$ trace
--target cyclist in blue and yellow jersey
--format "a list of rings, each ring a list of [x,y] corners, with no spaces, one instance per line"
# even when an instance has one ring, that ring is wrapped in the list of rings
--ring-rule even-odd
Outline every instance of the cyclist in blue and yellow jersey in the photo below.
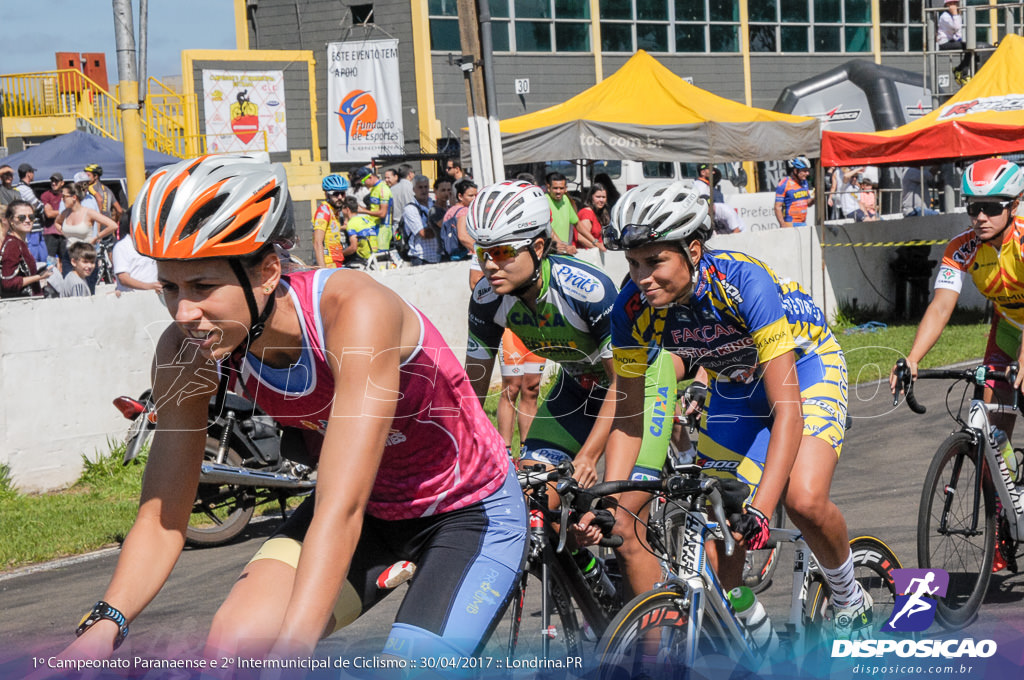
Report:
[[[313,216],[313,237],[315,262],[318,267],[341,267],[346,256],[355,256],[358,243],[356,234],[347,230],[343,223],[342,208],[349,185],[348,179],[336,174],[325,176],[321,183],[325,198]]]
[[[474,241],[484,277],[474,288],[469,306],[469,335],[466,370],[481,400],[486,395],[495,359],[504,330],[511,329],[529,352],[560,364],[559,378],[535,416],[524,444],[521,460],[555,465],[564,460],[573,460],[576,479],[585,486],[597,481],[596,463],[603,453],[614,410],[614,401],[605,397],[614,391],[615,375],[612,369],[610,314],[618,288],[600,268],[574,258],[550,253],[553,246],[548,198],[539,187],[522,181],[495,184],[481,190],[468,209],[467,230]],[[650,445],[631,472],[644,477],[658,476],[664,462],[674,412],[676,375],[671,361],[667,357],[652,368],[648,409],[650,433],[645,439]]]
[[[799,156],[787,162],[788,176],[780,181],[776,188],[774,209],[780,227],[798,227],[807,226],[807,213],[810,206],[814,205],[815,199],[808,183],[811,166],[809,160],[803,156]]]
[[[612,344],[620,399],[606,452],[606,479],[623,479],[630,473],[641,436],[644,375],[662,349],[681,358],[690,374],[703,366],[713,381],[710,401],[698,444],[698,461],[711,474],[738,478],[752,489],[745,512],[732,528],[751,550],[763,547],[769,536],[769,518],[781,500],[821,564],[832,591],[833,623],[837,638],[865,634],[871,621],[871,599],[856,582],[844,517],[828,496],[843,441],[847,407],[847,376],[844,355],[812,298],[795,282],[781,280],[765,264],[743,253],[711,250],[704,246],[712,230],[707,200],[680,182],[660,181],[638,186],[620,197],[605,233],[606,247],[625,250],[631,280],[621,290],[612,313]],[[628,571],[636,589],[660,580],[659,565],[650,556],[640,553],[626,555],[626,566],[639,559],[643,566]],[[742,549],[732,559],[719,559],[719,573],[725,587],[740,585],[743,562]],[[628,542],[632,529],[620,511],[618,532]]]

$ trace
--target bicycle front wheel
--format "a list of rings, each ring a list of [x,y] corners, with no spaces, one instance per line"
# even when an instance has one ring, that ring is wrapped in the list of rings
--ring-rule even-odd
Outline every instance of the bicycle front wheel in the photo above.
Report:
[[[513,594],[507,613],[494,632],[486,646],[488,654],[511,659],[530,659],[545,658],[566,660],[581,658],[583,654],[584,633],[579,623],[578,613],[574,605],[566,576],[558,564],[552,562],[548,564],[547,583],[547,596],[549,620],[545,623],[542,610],[543,594],[543,584],[540,564],[532,565],[523,575]]]
[[[927,473],[920,502],[917,532],[918,563],[921,568],[940,568],[950,573],[947,594],[937,602],[936,619],[947,628],[958,628],[967,624],[977,612],[988,588],[995,549],[996,520],[995,495],[979,445],[972,443],[970,436],[962,432],[951,435],[938,449]]]
[[[692,677],[691,669],[707,677],[730,677],[742,653],[730,654],[724,635],[716,635],[712,631],[720,628],[713,619],[714,614],[707,610],[701,629],[693,633],[689,606],[690,598],[679,588],[671,585],[639,595],[627,604],[612,621],[598,645],[596,658],[599,665],[598,677],[602,680],[625,680],[638,677],[673,678]],[[686,640],[695,633],[697,637],[697,647],[692,669],[686,650]]]

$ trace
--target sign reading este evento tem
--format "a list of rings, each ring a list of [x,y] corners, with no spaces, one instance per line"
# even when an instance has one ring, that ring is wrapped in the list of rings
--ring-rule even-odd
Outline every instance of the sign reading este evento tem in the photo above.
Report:
[[[207,143],[208,150],[213,153],[256,151],[287,152],[287,130],[283,71],[204,70],[202,74]]]
[[[327,106],[328,158],[331,162],[368,162],[376,155],[404,153],[405,144],[402,122],[402,106],[400,89],[397,40],[378,40],[329,43],[327,49],[327,66],[328,102]]]

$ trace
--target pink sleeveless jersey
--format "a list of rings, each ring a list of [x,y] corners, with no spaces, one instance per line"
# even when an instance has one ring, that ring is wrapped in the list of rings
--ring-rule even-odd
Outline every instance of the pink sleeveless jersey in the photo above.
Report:
[[[420,344],[402,365],[399,389],[401,393],[367,509],[369,515],[386,520],[412,519],[455,510],[485,499],[503,485],[510,465],[503,441],[483,411],[462,368],[439,332],[423,314],[413,308],[421,322]],[[240,367],[246,393],[266,412],[282,425],[307,430],[306,443],[317,457],[332,409],[335,381],[325,358],[320,300],[327,278],[339,270],[324,269],[291,274],[283,280],[300,314],[307,365],[312,365],[312,376],[301,362],[289,370],[300,372],[301,391],[280,390],[259,376],[259,362],[248,354]],[[345,419],[338,418],[333,426],[345,428]]]

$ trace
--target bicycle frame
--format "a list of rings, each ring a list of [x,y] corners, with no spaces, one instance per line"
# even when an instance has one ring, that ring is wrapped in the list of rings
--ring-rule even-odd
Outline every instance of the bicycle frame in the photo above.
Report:
[[[742,624],[735,615],[724,590],[707,557],[705,540],[720,538],[721,530],[717,523],[710,521],[704,512],[690,508],[684,508],[685,524],[675,528],[682,534],[670,541],[675,545],[682,546],[675,572],[655,588],[668,586],[680,590],[689,600],[691,614],[686,633],[686,663],[689,668],[696,662],[699,633],[705,625],[705,606],[714,614],[707,621],[721,622],[712,632],[734,649],[741,652],[747,662],[757,663],[757,652],[750,645]],[[794,543],[793,576],[790,607],[784,635],[779,636],[794,647],[805,642],[806,604],[812,573],[821,570],[798,529],[773,529],[771,541]],[[804,657],[802,648],[798,656]]]
[[[1024,538],[1021,533],[1024,528],[1024,489],[1020,489],[1013,481],[1002,454],[997,450],[988,413],[1003,408],[998,404],[987,404],[976,396],[971,402],[966,431],[970,434],[976,445],[980,445],[989,471],[989,476],[1004,507],[1007,511],[1003,513],[1009,525],[1011,534],[1017,542]],[[977,529],[982,490],[980,484],[973,491],[975,496],[973,502],[972,531]],[[949,507],[952,499],[948,494],[944,504],[940,527],[944,530]],[[955,462],[954,477],[959,475],[960,460]],[[979,474],[978,479],[983,480],[984,476]],[[998,470],[998,474],[991,473]]]

